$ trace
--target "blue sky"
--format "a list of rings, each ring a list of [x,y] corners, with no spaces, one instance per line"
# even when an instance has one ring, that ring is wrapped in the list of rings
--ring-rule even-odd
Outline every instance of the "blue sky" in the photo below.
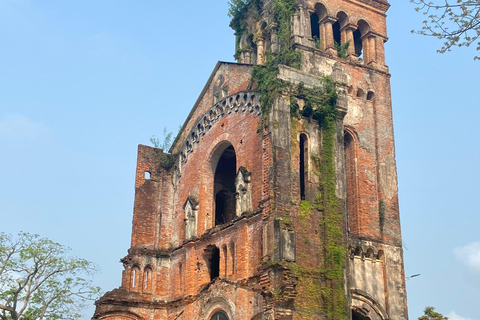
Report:
[[[118,261],[125,255],[130,243],[136,151],[138,143],[148,144],[151,136],[161,137],[163,128],[176,133],[186,117],[218,60],[233,61],[234,39],[227,15],[227,1],[184,1],[182,6],[172,1],[79,0],[0,0],[0,231],[16,233],[20,230],[40,234],[71,247],[74,254],[95,262],[102,270],[95,280],[105,292],[119,286],[122,267]],[[392,75],[392,91],[406,275],[422,274],[407,281],[410,320],[420,316],[424,307],[430,305],[454,320],[480,320],[476,304],[480,293],[480,210],[475,203],[480,197],[480,145],[476,136],[476,128],[480,118],[479,87],[480,62],[473,61],[474,48],[463,48],[441,55],[434,51],[441,45],[438,40],[410,34],[410,30],[419,26],[423,18],[409,1],[393,1],[388,14],[388,42],[386,46],[386,60]],[[86,312],[85,320],[93,314],[92,308]]]

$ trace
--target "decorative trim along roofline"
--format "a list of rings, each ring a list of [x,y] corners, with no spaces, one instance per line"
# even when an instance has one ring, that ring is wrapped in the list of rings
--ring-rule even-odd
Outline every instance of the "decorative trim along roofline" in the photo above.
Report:
[[[245,113],[248,112],[260,116],[262,113],[259,102],[260,100],[260,95],[255,92],[243,91],[229,96],[218,102],[208,111],[202,116],[197,119],[193,128],[189,134],[180,152],[180,160],[182,163],[186,163],[189,155],[193,152],[194,147],[198,144],[202,136],[217,122],[221,119],[231,114],[235,114],[239,112]]]

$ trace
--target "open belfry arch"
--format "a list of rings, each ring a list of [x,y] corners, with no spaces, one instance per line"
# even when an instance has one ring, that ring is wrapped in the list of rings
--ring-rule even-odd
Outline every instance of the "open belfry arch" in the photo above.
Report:
[[[385,15],[390,5],[384,0],[250,0],[233,4],[231,26],[236,32],[236,63],[218,62],[169,151],[141,145],[138,149],[131,247],[122,262],[124,267],[121,287],[107,293],[97,301],[93,319],[112,320],[174,320],[278,320],[308,319],[331,320],[408,320],[399,213],[389,74],[384,57],[384,44],[387,40]]]

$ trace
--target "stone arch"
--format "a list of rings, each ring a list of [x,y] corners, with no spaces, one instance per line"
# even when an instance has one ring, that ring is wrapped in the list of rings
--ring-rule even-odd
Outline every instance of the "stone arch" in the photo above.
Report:
[[[328,16],[328,11],[325,5],[321,2],[317,2],[314,6],[315,13],[317,14],[318,18],[320,21],[324,19],[324,18]]]
[[[209,299],[204,303],[200,314],[197,320],[211,320],[214,315],[218,312],[224,312],[227,316],[229,320],[236,320],[235,313],[236,315],[236,309],[235,304],[228,300],[222,297],[214,297]]]
[[[143,320],[143,318],[134,313],[129,311],[125,311],[120,313],[113,311],[114,312],[109,312],[99,317],[98,320]]]
[[[352,315],[352,319],[359,320],[389,320],[388,315],[383,306],[370,295],[362,290],[356,289],[351,289],[352,304],[351,305]]]

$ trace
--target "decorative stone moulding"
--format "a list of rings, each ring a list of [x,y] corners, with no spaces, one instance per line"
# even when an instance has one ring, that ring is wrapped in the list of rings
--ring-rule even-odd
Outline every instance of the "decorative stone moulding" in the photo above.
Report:
[[[207,112],[202,116],[198,118],[186,141],[185,142],[180,155],[182,163],[186,163],[188,157],[199,142],[202,136],[206,134],[214,124],[223,118],[240,112],[243,113],[248,113],[260,116],[262,112],[259,104],[260,96],[257,92],[240,92],[236,94],[229,96],[218,102]]]

